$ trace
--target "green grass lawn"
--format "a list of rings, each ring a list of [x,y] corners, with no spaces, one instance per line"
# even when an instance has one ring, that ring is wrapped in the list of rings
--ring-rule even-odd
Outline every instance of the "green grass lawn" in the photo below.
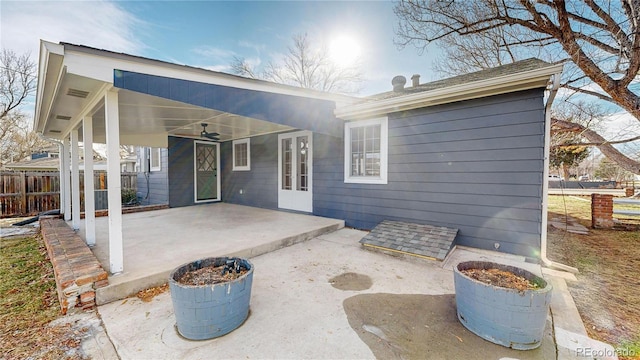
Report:
[[[564,214],[566,213],[571,216],[578,219],[584,225],[590,226],[591,222],[591,200],[590,196],[580,196],[568,195],[564,196],[558,195],[549,195],[548,211],[553,213]],[[614,214],[613,217],[623,222],[633,224],[640,224],[640,216],[633,216]],[[630,204],[614,204],[614,210],[627,210],[640,211],[640,205]]]

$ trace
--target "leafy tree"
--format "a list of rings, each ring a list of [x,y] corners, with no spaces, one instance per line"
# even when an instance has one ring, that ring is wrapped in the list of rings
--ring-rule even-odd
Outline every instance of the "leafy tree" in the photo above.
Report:
[[[357,62],[349,66],[340,66],[331,59],[329,53],[325,47],[313,47],[308,35],[304,33],[293,36],[293,42],[280,60],[268,62],[261,72],[250,64],[245,58],[235,57],[231,64],[232,72],[238,75],[321,91],[351,94],[361,91],[359,86],[363,79],[363,74]]]
[[[20,160],[30,154],[33,148],[41,147],[45,142],[30,130],[27,117],[20,108],[35,90],[35,76],[36,66],[27,53],[19,56],[10,50],[4,49],[0,52],[0,167],[8,162]]]
[[[550,163],[551,167],[562,169],[564,178],[568,180],[570,176],[570,168],[575,166],[585,159],[586,159],[590,152],[588,146],[570,145],[552,147],[550,150]]]
[[[619,106],[640,121],[640,97],[637,84],[640,67],[640,0],[622,0],[614,2],[593,0],[557,1],[495,0],[400,0],[393,9],[399,20],[396,30],[396,43],[401,47],[411,44],[423,52],[431,42],[438,42],[444,50],[444,55],[436,68],[449,73],[457,74],[495,66],[534,56],[551,62],[568,61],[562,83],[563,87],[572,91],[592,96]],[[621,153],[593,129],[582,124],[556,119],[556,127],[578,134],[592,145],[598,146],[603,153],[629,171],[640,174],[640,163]],[[626,142],[639,139],[634,137],[616,142]]]

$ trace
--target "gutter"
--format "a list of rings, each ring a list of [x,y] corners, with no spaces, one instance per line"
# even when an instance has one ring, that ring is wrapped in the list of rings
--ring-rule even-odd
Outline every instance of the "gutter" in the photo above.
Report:
[[[544,153],[542,189],[543,198],[542,203],[541,241],[541,260],[544,266],[550,268],[570,272],[574,274],[580,272],[576,268],[563,264],[555,262],[547,258],[548,214],[548,194],[549,184],[548,180],[550,161],[551,131],[551,106],[559,88],[561,71],[552,75],[553,81],[549,96],[545,105],[545,130]]]

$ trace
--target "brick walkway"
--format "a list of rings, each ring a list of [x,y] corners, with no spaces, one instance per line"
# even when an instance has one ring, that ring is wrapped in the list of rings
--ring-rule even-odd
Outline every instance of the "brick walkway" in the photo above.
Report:
[[[80,310],[88,310],[95,307],[95,289],[108,285],[108,275],[84,241],[61,219],[51,216],[42,216],[40,220],[40,228],[49,257],[53,265],[58,296],[63,314],[78,312]]]
[[[442,260],[446,257],[457,234],[458,229],[411,223],[385,220],[379,224],[368,234],[360,241],[363,245],[384,250],[422,257],[424,257]]]

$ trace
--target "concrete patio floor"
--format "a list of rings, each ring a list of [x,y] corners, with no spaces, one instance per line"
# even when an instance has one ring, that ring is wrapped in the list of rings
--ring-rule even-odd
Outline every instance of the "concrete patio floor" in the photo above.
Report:
[[[295,213],[222,203],[213,203],[202,205],[136,213],[123,215],[124,272],[109,277],[109,285],[96,290],[96,300],[98,305],[124,298],[141,290],[165,283],[170,272],[181,264],[202,258],[216,256],[238,256],[250,258],[321,235],[344,227],[344,221]],[[105,269],[109,268],[108,217],[96,218],[96,245],[92,250]],[[81,222],[80,235],[84,239],[84,222]]]
[[[226,336],[206,341],[189,341],[177,335],[171,299],[169,292],[158,295],[148,303],[134,297],[97,307],[111,340],[121,359],[148,359],[261,358],[358,359],[389,358],[384,348],[392,350],[395,358],[455,359],[556,359],[556,349],[552,333],[549,327],[540,348],[529,351],[518,351],[490,343],[472,334],[459,323],[452,306],[454,289],[452,269],[446,264],[421,260],[416,261],[364,250],[358,242],[367,233],[351,229],[344,229],[298,244],[251,259],[255,268],[251,303],[251,314],[245,323]],[[381,299],[379,313],[387,317],[384,322],[376,322],[374,314],[363,315],[364,325],[358,325],[349,314],[346,303],[359,296],[364,296]],[[342,290],[332,286],[332,278],[346,273],[356,273],[371,279],[370,289]],[[414,342],[418,348],[406,349],[402,342],[429,327],[436,329],[430,336]],[[393,301],[407,296],[421,299],[415,309],[411,308],[401,311]],[[423,300],[444,301],[449,305],[443,313],[436,313],[427,305],[421,305]],[[479,257],[462,249],[459,254],[465,257]]]
[[[231,333],[216,339],[201,341],[189,341],[177,334],[170,292],[159,294],[147,303],[134,296],[97,307],[109,341],[94,335],[89,344],[98,349],[91,354],[96,359],[110,359],[115,351],[120,359],[241,359],[260,358],[358,359],[381,358],[467,359],[584,359],[579,350],[589,349],[607,354],[615,353],[611,346],[588,338],[564,279],[575,279],[572,275],[542,268],[538,265],[527,263],[520,257],[489,251],[458,247],[442,262],[395,256],[366,250],[358,242],[367,232],[344,228],[300,243],[252,258],[255,270],[251,299],[251,312],[245,323]],[[543,275],[554,287],[550,312],[541,346],[536,350],[520,351],[506,348],[484,340],[465,329],[456,318],[452,267],[459,262],[470,260],[492,261],[519,266]],[[367,286],[355,289],[336,286],[336,279],[348,274],[358,274]],[[589,357],[614,360],[618,357]]]

